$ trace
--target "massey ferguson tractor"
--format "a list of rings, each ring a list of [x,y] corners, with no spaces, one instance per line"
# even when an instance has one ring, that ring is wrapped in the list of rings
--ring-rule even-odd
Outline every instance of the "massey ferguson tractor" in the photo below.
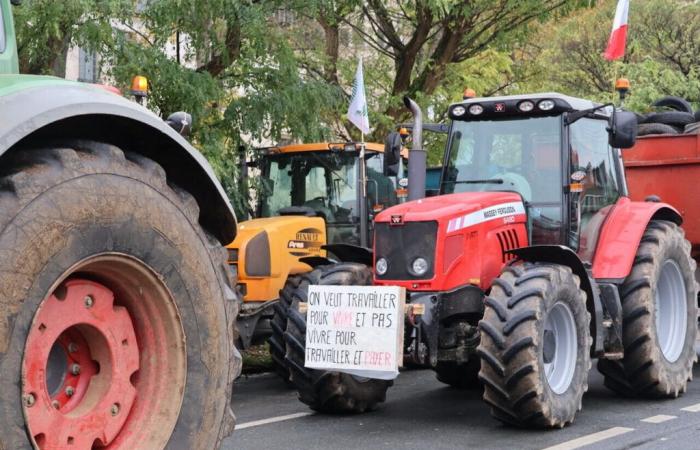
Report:
[[[239,223],[236,239],[228,245],[230,267],[238,281],[238,289],[244,300],[238,319],[239,339],[236,345],[243,350],[269,337],[270,351],[275,369],[283,379],[288,380],[289,376],[284,360],[285,352],[284,333],[287,322],[286,303],[279,302],[280,290],[298,285],[300,276],[313,268],[303,261],[307,258],[327,258],[329,252],[337,259],[371,264],[371,218],[380,211],[398,202],[396,173],[384,174],[384,148],[381,144],[365,143],[363,151],[359,143],[333,143],[323,142],[281,146],[257,150],[255,159],[247,164],[258,171],[263,181],[257,192],[256,218]],[[361,190],[361,173],[368,179],[366,191]]]
[[[352,263],[321,265],[305,276],[291,294],[286,340],[286,360],[301,400],[315,410],[327,412],[363,412],[383,401],[391,381],[305,367],[306,306],[309,285],[380,285],[405,287],[407,305],[403,337],[404,361],[428,362],[442,382],[459,387],[484,385],[484,398],[495,418],[511,425],[540,428],[562,427],[572,422],[582,403],[592,359],[597,359],[607,387],[622,396],[671,399],[685,392],[696,356],[694,346],[698,305],[691,246],[680,227],[683,216],[670,205],[657,201],[629,200],[620,149],[634,146],[638,124],[632,113],[555,93],[500,97],[467,99],[449,107],[450,129],[438,196],[423,198],[424,151],[416,131],[409,161],[409,201],[381,212],[375,219],[373,267]],[[420,131],[420,109],[407,99]]]
[[[0,449],[153,449],[215,450],[235,426],[230,404],[233,380],[240,370],[240,358],[233,345],[238,304],[223,245],[235,239],[236,219],[225,195],[206,160],[163,120],[137,104],[98,87],[49,77],[19,75],[10,1],[0,0]]]

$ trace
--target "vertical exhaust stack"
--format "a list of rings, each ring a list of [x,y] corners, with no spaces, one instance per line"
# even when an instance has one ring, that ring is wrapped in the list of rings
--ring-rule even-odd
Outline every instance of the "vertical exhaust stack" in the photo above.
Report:
[[[425,197],[425,186],[427,163],[427,154],[422,145],[422,133],[423,129],[422,118],[422,111],[416,102],[405,95],[404,100],[405,106],[411,111],[414,121],[412,147],[410,150],[408,162],[408,201],[421,199]]]

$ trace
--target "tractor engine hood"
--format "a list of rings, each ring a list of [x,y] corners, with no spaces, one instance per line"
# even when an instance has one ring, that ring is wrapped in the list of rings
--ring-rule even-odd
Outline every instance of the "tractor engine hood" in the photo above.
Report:
[[[299,261],[300,258],[316,256],[326,257],[326,252],[321,247],[326,244],[326,229],[324,220],[319,217],[293,216],[274,217],[254,219],[239,223],[235,240],[228,245],[230,269],[235,272],[245,301],[263,302],[276,299],[289,274],[305,273],[311,269],[308,265]]]
[[[526,210],[520,195],[512,192],[469,192],[433,197],[405,203],[389,208],[378,215],[375,222],[375,283],[401,285],[411,290],[428,291],[444,291],[466,284],[487,287],[505,262],[512,257],[507,251],[527,245]],[[377,272],[377,261],[382,259],[381,263]],[[414,270],[427,266],[427,270]],[[417,262],[417,257],[426,260]]]
[[[467,214],[483,210],[486,215],[485,219],[494,219],[503,215],[508,211],[490,212],[490,207],[501,206],[507,206],[511,204],[519,204],[523,213],[523,204],[520,195],[510,192],[469,192],[430,197],[397,205],[382,212],[375,218],[376,222],[392,222],[392,217],[396,220],[399,215],[403,221],[430,221],[435,220],[442,221],[459,218]]]

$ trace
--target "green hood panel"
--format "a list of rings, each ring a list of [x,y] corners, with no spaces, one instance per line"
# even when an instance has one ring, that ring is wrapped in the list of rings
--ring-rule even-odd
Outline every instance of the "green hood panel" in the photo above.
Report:
[[[14,93],[19,91],[25,89],[58,85],[65,86],[80,86],[86,89],[95,89],[94,87],[81,83],[64,80],[65,79],[49,76],[27,75],[9,74],[11,75],[0,74],[0,97]]]

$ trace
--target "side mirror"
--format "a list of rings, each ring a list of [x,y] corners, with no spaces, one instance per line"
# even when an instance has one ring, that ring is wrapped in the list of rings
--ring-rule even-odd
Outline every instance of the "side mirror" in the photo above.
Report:
[[[180,111],[172,114],[166,119],[166,123],[171,127],[177,131],[180,135],[184,136],[188,136],[191,130],[192,120],[192,116],[188,113]]]
[[[610,146],[614,148],[626,149],[634,146],[636,141],[638,127],[637,118],[633,112],[625,111],[614,111],[611,120],[611,125],[608,129]]]
[[[397,132],[392,132],[386,137],[384,148],[383,171],[384,176],[396,176],[398,173],[399,165],[401,162],[400,152],[403,145],[401,135]]]

